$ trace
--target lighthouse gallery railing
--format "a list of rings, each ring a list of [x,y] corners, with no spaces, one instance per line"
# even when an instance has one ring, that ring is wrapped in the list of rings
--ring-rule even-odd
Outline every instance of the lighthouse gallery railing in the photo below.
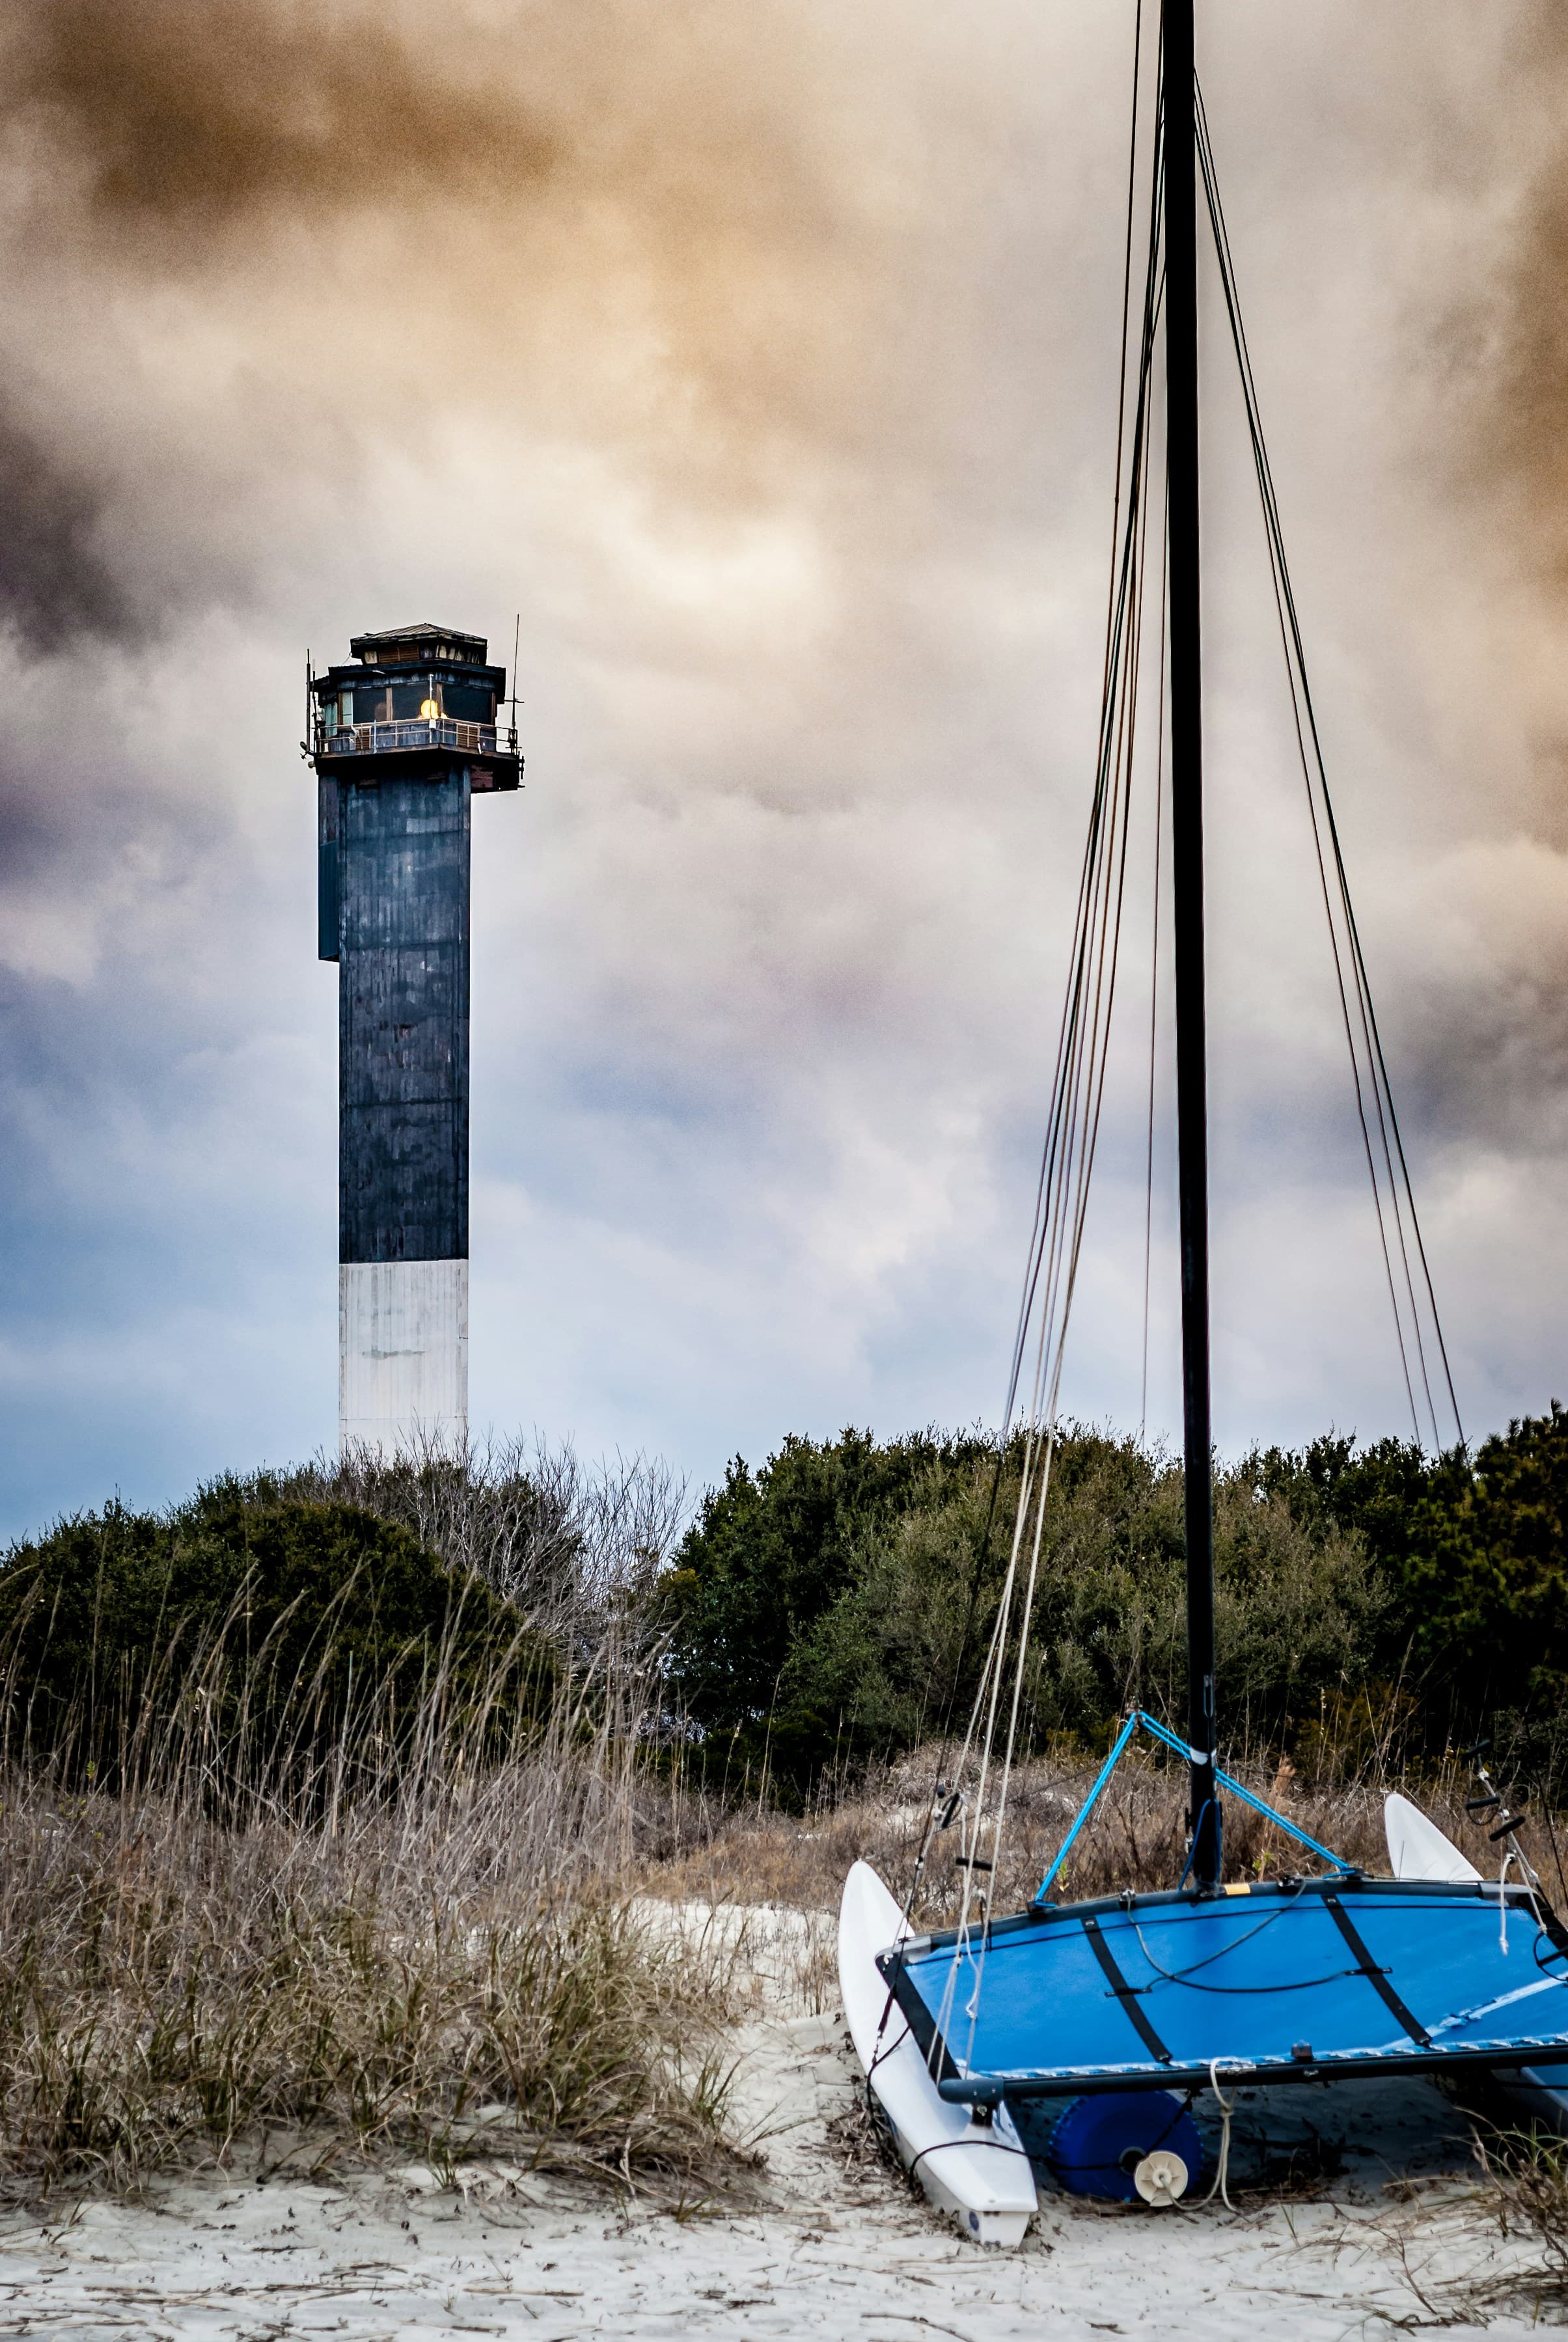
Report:
[[[480,755],[500,754],[496,726],[442,718],[420,718],[345,726],[316,726],[315,753],[331,756],[439,747]]]

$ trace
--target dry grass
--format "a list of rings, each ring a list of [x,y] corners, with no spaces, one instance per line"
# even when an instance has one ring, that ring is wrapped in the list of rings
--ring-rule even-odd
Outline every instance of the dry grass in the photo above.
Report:
[[[944,1777],[948,1751],[922,1750],[887,1768],[856,1791],[799,1819],[754,1804],[697,1826],[698,1817],[688,1818],[680,1848],[644,1873],[650,1888],[660,1894],[824,1911],[836,1909],[847,1867],[864,1856],[902,1896],[924,1834],[934,1780]],[[1160,1758],[1129,1750],[1061,1877],[1060,1891],[1077,1897],[1173,1887],[1182,1874],[1186,1776]],[[1074,1752],[1030,1761],[1014,1773],[995,1908],[1014,1909],[1032,1897],[1099,1770],[1094,1757]],[[1385,1791],[1400,1784],[1379,1777],[1323,1787],[1304,1784],[1278,1762],[1241,1767],[1239,1777],[1321,1843],[1374,1875],[1389,1871],[1382,1814]],[[1317,1867],[1313,1857],[1273,1824],[1228,1800],[1225,1814],[1225,1873],[1233,1880],[1287,1876]],[[1408,1785],[1409,1793],[1483,1872],[1496,1870],[1498,1855],[1464,1811],[1465,1778],[1454,1766],[1437,1777]],[[934,1926],[957,1916],[956,1829],[934,1840],[915,1917]],[[1548,1856],[1541,1857],[1549,1886],[1560,1887]]]
[[[719,1950],[704,1962],[637,1917],[577,1844],[564,1867],[548,1860],[578,1787],[558,1761],[534,1760],[474,1787],[434,1787],[396,1807],[310,1820],[256,1809],[245,1821],[219,1823],[178,1792],[65,1799],[13,1783],[0,1821],[0,2167],[14,2185],[88,2177],[123,2187],[175,2162],[225,2157],[245,2140],[321,2165],[343,2155],[414,2149],[438,2166],[504,2134],[529,2163],[690,2177],[715,2157],[723,2112],[715,2037],[726,1981]]]
[[[1483,2185],[1457,2197],[1448,2189],[1426,2203],[1413,2184],[1405,2199],[1417,2207],[1415,2218],[1384,2226],[1421,2314],[1388,2321],[1403,2331],[1459,2327],[1468,2332],[1506,2318],[1510,2332],[1522,2321],[1533,2328],[1568,2324],[1568,2141],[1538,2128],[1505,2129],[1477,2123],[1474,2141]],[[1496,2240],[1486,2246],[1474,2218],[1478,2209],[1496,2221]]]
[[[624,1883],[639,1822],[635,1772],[621,1744],[574,1716],[508,1762],[482,1769],[465,1746],[433,1733],[353,1788],[287,1774],[219,1780],[191,1759],[189,1737],[165,1736],[175,1756],[116,1793],[72,1794],[19,1772],[0,1780],[0,2185],[23,2195],[68,2183],[133,2187],[155,2171],[253,2149],[315,2169],[344,2157],[414,2153],[439,2169],[478,2151],[691,2192],[740,2168],[724,2147],[721,2036],[734,1955],[718,1937],[674,1936],[633,1903]]]
[[[1498,2134],[1481,2139],[1478,2150],[1486,2178],[1486,2196],[1503,2238],[1523,2243],[1533,2256],[1527,2265],[1466,2289],[1466,2307],[1473,2310],[1528,2308],[1532,2324],[1568,2320],[1568,2140],[1532,2132]]]

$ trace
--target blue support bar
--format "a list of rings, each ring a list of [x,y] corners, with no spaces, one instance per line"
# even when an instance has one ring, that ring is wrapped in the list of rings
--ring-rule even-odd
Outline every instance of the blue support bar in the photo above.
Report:
[[[1215,1780],[1224,1790],[1261,1814],[1341,1871],[1352,1867],[1225,1773],[1216,1768]],[[1189,1756],[1188,1746],[1158,1721],[1139,1710],[1134,1719],[1185,1761]]]
[[[1186,1762],[1190,1754],[1187,1745],[1150,1715],[1136,1710],[1130,1714],[1033,1900],[1043,1901],[1109,1781],[1115,1767],[1139,1726]],[[1257,1812],[1339,1871],[1347,1871],[1353,1867],[1231,1777],[1216,1767],[1213,1779],[1221,1788]]]
[[[1128,1718],[1109,1754],[1097,1778],[1074,1822],[1034,1899],[1037,1903],[1044,1900],[1051,1885],[1060,1871],[1069,1851],[1084,1827],[1140,1721],[1139,1712],[1134,1711]]]
[[[1136,1711],[1134,1721],[1140,1724],[1153,1736],[1176,1754],[1185,1762],[1189,1760],[1189,1746],[1157,1720],[1142,1711]]]
[[[1343,1872],[1353,1867],[1325,1847],[1265,1802],[1256,1797],[1231,1777],[1216,1768],[1215,1778],[1220,1787],[1264,1817],[1290,1836]]]

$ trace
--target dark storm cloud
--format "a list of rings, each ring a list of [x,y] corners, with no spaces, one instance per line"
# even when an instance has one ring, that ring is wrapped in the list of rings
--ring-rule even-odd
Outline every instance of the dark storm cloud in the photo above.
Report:
[[[761,388],[784,374],[769,327],[810,327],[788,354],[794,378],[815,379],[825,349],[846,326],[863,337],[873,319],[864,305],[886,247],[871,211],[888,208],[887,157],[864,150],[831,109],[832,44],[797,0],[766,0],[741,15],[719,0],[669,0],[654,13],[634,0],[525,0],[499,13],[474,0],[443,10],[286,0],[23,0],[5,49],[0,110],[20,211],[45,239],[75,240],[76,265],[100,252],[134,276],[259,265],[274,251],[273,231],[290,227],[324,365],[339,345],[335,328],[450,326],[458,310],[514,359],[518,315],[565,305],[579,340],[614,331],[616,286],[652,301],[668,357]],[[342,248],[301,236],[370,215],[391,229],[374,267],[345,266]],[[853,318],[841,314],[852,284],[864,305]]]
[[[54,368],[65,392],[32,456],[20,444],[12,621],[34,647],[243,591],[246,531],[257,553],[314,476],[349,495],[365,451],[388,436],[412,445],[427,418],[481,405],[517,432],[564,433],[610,452],[684,513],[724,515],[774,495],[782,466],[812,472],[927,422],[954,369],[952,342],[926,355],[914,395],[894,359],[914,254],[937,209],[914,149],[899,150],[897,96],[871,125],[834,89],[834,40],[804,0],[766,0],[740,13],[718,0],[584,0],[426,9],[323,0],[22,0],[0,45],[0,138],[10,236],[0,267],[41,334],[72,341],[38,359],[12,410],[33,413]],[[197,329],[185,377],[120,402],[106,431],[96,412],[147,368],[147,337]],[[113,506],[113,559],[100,544],[105,502]],[[67,327],[51,290],[77,305]],[[200,335],[215,320],[215,362]]]
[[[26,651],[45,655],[85,635],[125,640],[141,631],[142,615],[101,550],[97,534],[108,488],[85,460],[57,452],[37,428],[26,423],[0,393],[0,626],[14,632]]]
[[[440,44],[438,62],[418,58],[375,14],[268,5],[268,0],[156,0],[128,9],[111,0],[46,0],[13,10],[0,55],[0,131],[12,168],[13,224],[61,269],[79,269],[95,250],[137,275],[235,262],[235,239],[274,212],[304,215],[404,201],[423,189],[459,195],[478,181],[523,186],[547,169],[552,148],[520,101],[486,85],[495,59],[483,38]],[[135,528],[115,562],[104,548],[103,519],[117,491],[111,464],[65,413],[51,426],[31,418],[0,377],[0,620],[29,652],[48,654],[87,636],[130,641],[153,632],[212,581],[195,577],[154,584],[159,565],[138,565]],[[14,337],[12,363],[33,360]]]
[[[1542,565],[1559,586],[1568,586],[1568,22],[1560,7],[1544,4],[1521,13],[1513,46],[1510,90],[1519,137],[1533,158],[1504,219],[1501,253],[1483,292],[1466,310],[1455,341],[1462,362],[1477,393],[1470,452],[1479,480],[1508,495],[1507,525],[1521,552]]]
[[[459,17],[424,14],[407,39],[399,38],[392,11],[273,5],[254,0],[45,0],[15,16],[3,112],[13,125],[37,130],[63,163],[79,167],[87,208],[99,221],[119,223],[135,235],[201,240],[259,207],[306,211],[394,201],[424,190],[536,179],[550,168],[555,143],[518,95],[496,82],[497,42]]]

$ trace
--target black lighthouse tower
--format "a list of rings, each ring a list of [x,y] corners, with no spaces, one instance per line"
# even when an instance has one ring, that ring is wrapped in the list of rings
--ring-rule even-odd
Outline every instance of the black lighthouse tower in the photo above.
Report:
[[[311,756],[319,779],[319,956],[339,964],[340,1113],[339,1441],[391,1451],[418,1436],[449,1443],[465,1432],[467,1413],[470,817],[473,798],[519,787],[516,732],[499,729],[506,672],[488,664],[485,639],[424,622],[351,640],[352,663],[310,676]]]

